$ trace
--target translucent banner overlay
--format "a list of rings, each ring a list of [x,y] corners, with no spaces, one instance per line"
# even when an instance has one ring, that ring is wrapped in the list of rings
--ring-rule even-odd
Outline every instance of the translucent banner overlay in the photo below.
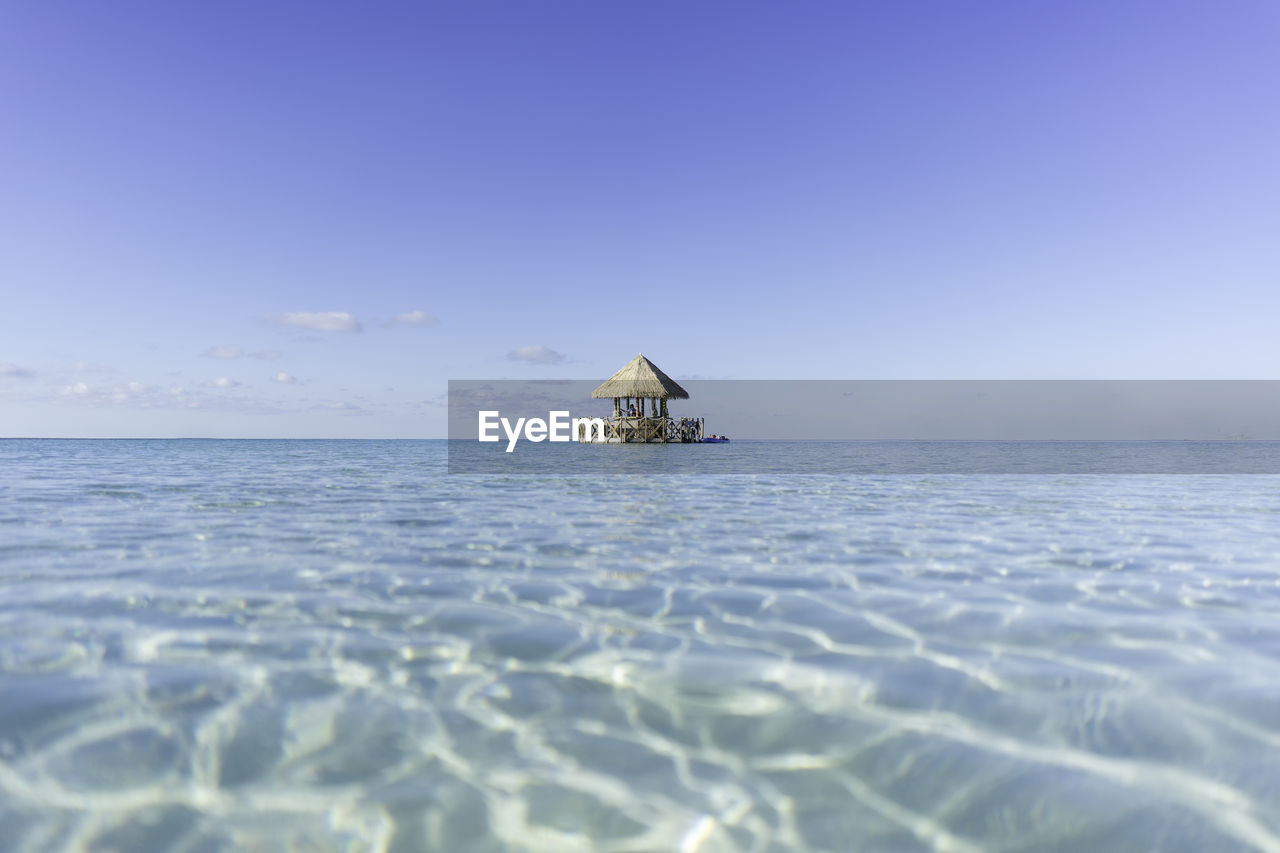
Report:
[[[454,380],[449,382],[449,469],[450,473],[571,475],[632,474],[1280,474],[1280,381],[958,380],[680,380],[690,399],[668,401],[665,415],[650,402],[629,419],[639,401],[590,398],[599,380]],[[654,443],[654,432],[695,421],[704,435],[728,436],[726,443]],[[573,440],[600,437],[589,420],[596,417],[615,426],[606,444]]]

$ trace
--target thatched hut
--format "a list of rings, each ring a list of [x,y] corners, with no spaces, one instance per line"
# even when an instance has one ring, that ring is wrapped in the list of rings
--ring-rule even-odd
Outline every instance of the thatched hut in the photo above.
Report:
[[[590,394],[592,398],[613,400],[613,416],[605,419],[605,440],[612,442],[636,442],[653,443],[702,441],[702,420],[698,418],[673,419],[668,412],[668,399],[688,399],[689,395],[684,389],[642,354],[638,354]]]

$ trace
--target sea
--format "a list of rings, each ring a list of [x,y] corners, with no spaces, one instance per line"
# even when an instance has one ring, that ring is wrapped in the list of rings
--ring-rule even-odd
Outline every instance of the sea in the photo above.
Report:
[[[1159,473],[1165,456],[1196,456],[1195,447],[1136,443],[1097,450],[1149,462],[1146,474],[1057,466],[1053,442],[1017,448],[1033,473],[830,471],[824,460],[876,452],[856,442],[753,442],[649,449],[616,471],[451,474],[446,441],[57,440],[0,440],[0,850],[7,851],[945,851],[1280,851],[1280,475],[1241,473]],[[1240,452],[1274,459],[1280,447],[1241,443]],[[700,453],[697,470],[666,464],[678,454]],[[707,460],[733,459],[732,474]]]

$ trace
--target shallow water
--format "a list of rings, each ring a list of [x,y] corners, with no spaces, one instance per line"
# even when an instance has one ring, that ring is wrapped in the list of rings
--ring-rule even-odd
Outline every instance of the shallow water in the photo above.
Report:
[[[0,440],[0,848],[7,850],[963,850],[1280,850],[1280,477],[1081,475],[475,477],[445,474],[445,442],[53,441]],[[797,444],[788,454],[830,452]]]

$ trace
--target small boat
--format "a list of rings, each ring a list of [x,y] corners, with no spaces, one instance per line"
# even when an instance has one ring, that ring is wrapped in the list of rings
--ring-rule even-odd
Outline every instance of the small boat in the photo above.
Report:
[[[731,439],[721,436],[716,437],[705,437],[702,439],[702,443],[728,443]]]

